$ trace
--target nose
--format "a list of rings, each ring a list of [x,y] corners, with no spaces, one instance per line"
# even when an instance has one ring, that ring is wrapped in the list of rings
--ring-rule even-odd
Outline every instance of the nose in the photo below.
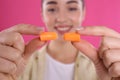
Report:
[[[67,16],[66,12],[61,12],[63,11],[59,12],[57,16],[56,17],[56,21],[59,23],[66,23],[68,19]]]

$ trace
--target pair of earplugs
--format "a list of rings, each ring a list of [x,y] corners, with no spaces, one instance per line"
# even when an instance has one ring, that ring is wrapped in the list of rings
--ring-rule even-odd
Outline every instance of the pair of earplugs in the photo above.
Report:
[[[57,39],[57,34],[54,32],[42,32],[40,35],[40,40],[43,41],[53,40]],[[68,32],[70,33],[65,33],[63,37],[65,39],[63,40],[75,42],[77,41],[80,41],[80,35],[78,33],[72,32]]]

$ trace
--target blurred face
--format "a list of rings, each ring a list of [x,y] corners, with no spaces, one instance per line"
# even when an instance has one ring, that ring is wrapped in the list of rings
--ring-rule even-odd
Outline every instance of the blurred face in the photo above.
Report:
[[[45,23],[48,30],[48,31],[52,31],[57,33],[60,39],[62,39],[63,34],[67,32],[75,32],[75,28],[79,27],[81,25],[84,15],[83,4],[81,0],[44,0],[43,5],[43,18]]]

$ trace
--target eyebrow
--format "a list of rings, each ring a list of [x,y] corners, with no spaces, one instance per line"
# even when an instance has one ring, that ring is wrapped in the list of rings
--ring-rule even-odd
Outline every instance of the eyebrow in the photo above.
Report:
[[[75,3],[79,3],[76,1],[68,1],[67,4]]]
[[[46,5],[53,4],[57,4],[57,2],[55,1],[50,1],[46,3],[48,4]],[[76,1],[68,1],[67,4],[75,3],[79,3]]]
[[[50,1],[46,3],[48,4],[46,5],[51,4],[56,4],[58,3],[54,1]]]

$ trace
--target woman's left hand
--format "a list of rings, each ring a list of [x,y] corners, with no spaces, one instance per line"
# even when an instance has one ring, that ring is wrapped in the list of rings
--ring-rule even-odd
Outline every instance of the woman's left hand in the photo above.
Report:
[[[101,45],[100,45],[98,50],[94,47],[88,42],[84,40],[80,39],[82,40],[79,42],[73,42],[73,44],[77,49],[81,51],[88,57],[92,60],[95,65],[97,73],[100,79],[101,80],[120,80],[120,33],[117,32],[111,29],[104,27],[87,27],[82,30],[78,30],[77,32],[81,35],[99,36],[103,37],[102,38],[101,43]]]

